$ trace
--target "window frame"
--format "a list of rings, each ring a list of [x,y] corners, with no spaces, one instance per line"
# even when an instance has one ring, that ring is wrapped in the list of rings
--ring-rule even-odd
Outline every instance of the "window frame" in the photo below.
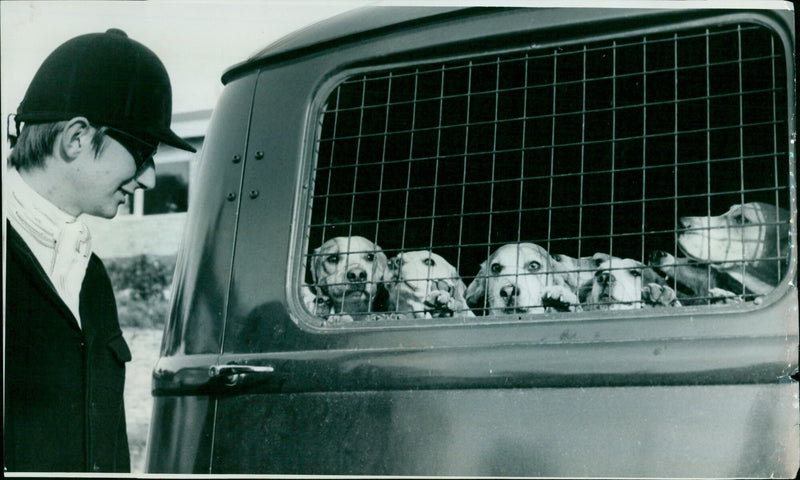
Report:
[[[353,329],[396,328],[413,328],[444,325],[460,325],[464,323],[487,324],[550,321],[581,321],[594,318],[602,318],[604,314],[596,312],[544,313],[466,319],[462,316],[422,320],[396,320],[377,322],[353,322],[342,325],[318,327],[313,325],[312,319],[317,318],[306,311],[300,298],[300,290],[306,283],[307,252],[311,253],[308,243],[308,226],[311,221],[312,173],[317,167],[317,156],[324,106],[332,92],[346,79],[378,71],[393,71],[413,66],[420,67],[442,63],[448,63],[495,55],[526,51],[523,46],[516,44],[511,46],[478,53],[470,52],[447,55],[434,55],[417,59],[405,59],[401,61],[379,61],[356,65],[344,65],[326,79],[316,91],[309,109],[310,124],[308,130],[312,138],[308,140],[311,146],[302,160],[299,179],[304,187],[298,191],[296,202],[299,222],[294,232],[287,275],[287,293],[294,310],[299,311],[299,315],[292,315],[297,324],[315,331],[326,330],[339,331]],[[630,29],[621,28],[613,32],[598,36],[587,35],[553,42],[544,46],[537,44],[537,48],[549,48],[564,47],[615,39],[636,37],[666,32],[675,32],[716,23],[751,23],[767,28],[778,42],[782,42],[783,58],[788,57],[790,49],[786,45],[782,30],[776,27],[768,17],[749,13],[726,12],[707,19],[671,22]],[[684,306],[680,308],[666,308],[645,312],[638,310],[614,312],[614,316],[635,318],[650,315],[680,316],[701,313],[717,313],[726,314],[752,311],[757,310],[781,297],[796,266],[793,253],[793,246],[790,246],[788,268],[779,284],[757,304],[750,302],[733,305]],[[796,208],[794,196],[789,195],[790,205],[784,205],[793,216]],[[786,90],[787,102],[792,103],[792,91]],[[787,72],[786,81],[791,83],[791,75]],[[790,169],[794,166],[790,154]],[[790,115],[788,129],[792,128]]]

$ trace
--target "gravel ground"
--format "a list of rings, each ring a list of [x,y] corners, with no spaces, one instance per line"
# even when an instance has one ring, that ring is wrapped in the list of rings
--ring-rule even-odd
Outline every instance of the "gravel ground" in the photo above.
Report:
[[[151,394],[152,371],[158,359],[163,329],[123,328],[123,335],[131,349],[133,360],[126,366],[126,378],[124,395],[127,421],[127,428],[131,457],[131,465],[132,473],[143,473],[144,467],[147,441],[153,401]]]

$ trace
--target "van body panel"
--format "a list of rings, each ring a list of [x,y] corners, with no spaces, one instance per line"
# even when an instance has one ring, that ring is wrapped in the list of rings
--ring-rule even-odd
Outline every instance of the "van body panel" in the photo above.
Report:
[[[274,61],[282,57],[296,58],[303,55],[299,52],[317,51],[328,48],[334,48],[342,43],[344,37],[357,37],[371,31],[383,30],[404,22],[418,23],[422,18],[454,14],[462,16],[471,9],[430,7],[424,8],[384,8],[362,7],[317,23],[307,29],[303,29],[289,34],[263,49],[244,62],[233,66],[226,71],[222,78],[224,84],[240,72],[254,69],[253,62]],[[356,20],[351,19],[354,15]]]
[[[211,452],[214,423],[214,406],[216,401],[207,395],[194,396],[190,395],[179,395],[177,396],[155,396],[150,427],[150,436],[147,443],[148,453],[146,471],[156,473],[179,472],[201,474],[210,472]]]
[[[445,58],[466,61],[479,53],[578,44],[599,38],[609,42],[621,35],[646,35],[746,20],[773,30],[785,49],[784,62],[793,67],[792,12],[610,9],[534,9],[396,10],[379,8],[381,15],[359,24],[359,11],[302,32],[226,72],[224,96],[214,114],[202,159],[202,172],[177,271],[173,307],[162,354],[154,375],[155,408],[147,471],[267,474],[705,477],[794,476],[800,466],[800,420],[796,376],[798,365],[798,303],[796,283],[796,222],[791,222],[791,248],[784,281],[756,302],[641,310],[530,314],[360,322],[321,327],[297,293],[308,281],[310,204],[320,128],[329,97],[339,83],[384,66],[407,68]],[[791,69],[785,86],[790,112],[795,112]],[[243,368],[229,375],[213,375],[223,365]],[[794,182],[788,206],[796,216]],[[795,131],[791,113],[787,129]]]
[[[243,395],[221,399],[213,469],[215,474],[248,472],[341,475],[414,475],[588,477],[791,477],[796,472],[797,410],[784,400],[796,391],[796,385],[775,385],[616,387],[612,388],[488,389],[380,391],[312,394]],[[243,431],[242,422],[251,425]]]
[[[191,204],[176,268],[171,306],[171,318],[162,343],[162,355],[219,353],[221,347],[223,318],[227,299],[240,194],[247,134],[256,76],[251,75],[233,83],[221,94],[220,105],[213,112],[203,149],[200,155],[200,167],[191,192]]]

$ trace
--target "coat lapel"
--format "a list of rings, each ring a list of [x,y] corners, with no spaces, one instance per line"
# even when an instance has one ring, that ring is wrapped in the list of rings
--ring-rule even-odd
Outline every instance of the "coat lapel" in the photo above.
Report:
[[[72,327],[80,331],[81,329],[72,312],[58,294],[54,286],[46,273],[27,245],[18,233],[8,221],[7,223],[7,238],[8,252],[17,256],[20,260],[22,267],[28,274],[35,287],[41,291],[44,298],[52,303],[61,310],[61,314],[67,319]],[[13,279],[5,279],[8,281]]]

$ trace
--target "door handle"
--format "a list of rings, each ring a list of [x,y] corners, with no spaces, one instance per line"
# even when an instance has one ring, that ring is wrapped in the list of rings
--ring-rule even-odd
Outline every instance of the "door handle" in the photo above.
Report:
[[[270,366],[261,366],[234,364],[228,364],[224,365],[213,365],[209,367],[209,376],[212,378],[224,378],[225,385],[230,386],[235,386],[240,382],[243,376],[250,375],[267,375],[274,372],[274,367]]]

